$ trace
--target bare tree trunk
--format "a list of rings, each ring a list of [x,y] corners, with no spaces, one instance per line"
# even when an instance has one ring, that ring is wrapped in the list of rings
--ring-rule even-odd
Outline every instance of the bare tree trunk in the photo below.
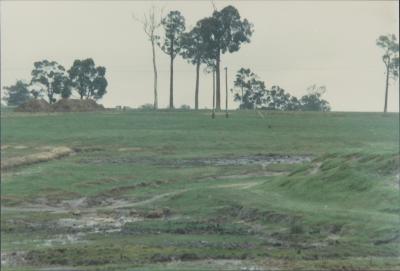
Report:
[[[215,75],[216,73],[214,69],[213,72],[213,98],[212,103],[213,101],[212,106],[212,119],[216,118],[215,117],[215,80],[216,82],[215,77],[216,77]]]
[[[158,109],[158,94],[157,89],[158,85],[157,78],[158,80],[157,73],[156,58],[155,49],[156,29],[161,25],[162,9],[160,13],[160,18],[158,18],[158,14],[156,14],[156,10],[155,6],[152,6],[147,13],[143,14],[145,15],[141,19],[137,17],[133,14],[133,19],[139,22],[142,26],[145,33],[149,39],[151,43],[152,49],[152,58],[154,74],[154,109]]]
[[[386,81],[385,96],[384,109],[384,113],[387,113],[387,107],[388,93],[389,77],[389,65],[386,65]]]
[[[198,61],[196,65],[196,77],[195,94],[195,110],[198,110],[199,94],[199,77],[200,65],[200,61]]]
[[[216,110],[219,111],[221,110],[221,101],[220,84],[220,50],[218,50],[216,61]]]
[[[50,85],[49,83],[48,92],[48,96],[47,94],[49,101],[49,103],[52,104],[53,102],[53,98],[54,94],[51,86]]]
[[[171,54],[170,61],[170,99],[169,108],[172,109],[174,108],[173,93],[173,63],[174,59],[172,55]]]
[[[239,109],[244,109],[243,97],[244,93],[243,89],[243,85],[242,83],[241,90],[241,95],[242,93],[241,98],[241,108]]]
[[[225,100],[225,104],[226,116],[228,119],[228,84],[227,75],[228,77],[227,72],[227,67],[225,67],[225,85],[226,89],[225,89],[226,91],[225,96],[226,94]]]
[[[152,46],[153,63],[154,77],[154,108],[155,110],[158,109],[158,101],[157,84],[157,68],[156,64],[155,49],[154,39],[151,40]]]

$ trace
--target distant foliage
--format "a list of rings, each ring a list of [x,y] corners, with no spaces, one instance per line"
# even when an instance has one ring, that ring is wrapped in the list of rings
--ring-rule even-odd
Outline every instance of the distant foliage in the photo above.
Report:
[[[376,42],[377,46],[378,46],[384,50],[384,54],[382,57],[383,61],[387,67],[388,68],[388,72],[391,78],[395,79],[399,77],[399,44],[395,35],[391,34],[392,35],[383,35],[378,38]]]
[[[215,66],[216,78],[216,109],[220,110],[221,106],[220,65],[221,59],[221,55],[228,52],[231,53],[241,50],[240,49],[243,44],[249,43],[253,32],[253,25],[246,19],[241,18],[238,10],[234,6],[229,5],[220,10],[215,10],[211,17],[204,18],[199,22],[204,30],[204,41],[207,46],[208,54],[212,56],[213,62]]]
[[[43,90],[48,98],[50,104],[55,102],[57,96],[61,96],[64,98],[68,98],[71,94],[71,90],[68,77],[64,67],[56,62],[54,61],[43,60],[34,63],[34,68],[31,73],[32,77],[31,84],[40,84],[43,86]]]
[[[302,110],[302,106],[300,101],[297,97],[293,96],[291,96],[290,99],[289,103],[287,104],[286,111],[298,111]]]
[[[191,109],[189,105],[184,104],[182,105],[181,105],[180,109],[185,110],[190,110]]]
[[[142,105],[138,108],[140,109],[145,110],[153,110],[154,108],[155,107],[151,104],[147,103]]]
[[[21,80],[17,80],[16,84],[11,86],[5,87],[3,88],[6,90],[5,95],[6,96],[2,99],[10,106],[18,106],[25,103],[30,100],[32,99],[31,93],[30,92],[28,88],[29,84],[25,83]]]
[[[291,106],[290,107],[291,100],[291,95],[287,93],[286,94],[284,89],[278,86],[273,86],[270,88],[272,89],[267,91],[267,95],[264,108],[269,110],[273,110],[288,111]]]
[[[66,99],[70,97],[73,90],[77,91],[81,98],[87,98],[99,99],[106,93],[107,81],[105,78],[105,67],[95,67],[93,59],[89,59],[83,60],[76,60],[68,73],[63,66],[54,61],[45,60],[34,62],[34,67],[31,73],[31,79],[29,85],[20,80],[13,86],[5,87],[6,95],[4,99],[8,104],[17,105],[25,102],[30,99],[38,100],[39,98],[46,97],[49,103],[53,104],[60,98]]]
[[[178,55],[182,48],[181,45],[181,41],[182,35],[185,30],[185,19],[179,11],[171,11],[162,19],[161,24],[165,30],[164,35],[159,43],[161,50],[172,58],[176,58],[177,53]]]
[[[279,86],[275,85],[268,89],[265,87],[265,83],[254,73],[249,69],[241,68],[236,75],[234,83],[234,88],[230,90],[234,95],[234,100],[240,102],[239,109],[257,109],[257,108],[269,110],[286,111],[330,111],[329,103],[320,97],[325,93],[326,89],[325,86],[319,86],[313,85],[308,88],[308,94],[299,99],[294,96],[292,96]]]
[[[325,93],[326,89],[325,85],[319,87],[315,85],[313,85],[308,88],[309,94],[302,96],[300,100],[301,106],[301,110],[306,111],[320,111],[325,112],[330,111],[330,107],[329,102],[321,98],[321,96]]]
[[[387,111],[388,99],[389,79],[397,80],[399,76],[399,44],[395,35],[391,34],[392,35],[382,35],[378,38],[376,42],[377,46],[378,46],[384,50],[384,55],[383,53],[382,59],[384,63],[386,71],[385,89],[384,106],[384,113],[388,112]]]
[[[36,100],[43,97],[44,92],[45,94],[45,89],[44,89],[42,84],[38,84],[32,83],[29,86],[30,92],[34,99]]]
[[[201,24],[200,20],[196,25],[191,31],[183,33],[181,37],[181,49],[180,53],[182,57],[192,64],[195,65],[199,63],[203,63],[208,64],[212,56],[209,51],[208,45],[206,42],[207,35],[205,27]]]
[[[106,90],[108,83],[105,77],[106,69],[105,67],[99,66],[96,67],[93,59],[89,58],[84,60],[75,60],[72,67],[68,71],[71,87],[75,89],[79,95],[81,99],[93,99],[97,100],[102,98],[106,94]]]
[[[234,82],[234,88],[231,90],[234,94],[234,101],[240,101],[240,109],[253,109],[262,107],[265,103],[267,91],[265,85],[263,81],[258,80],[258,76],[249,69],[242,68],[236,73],[236,78]]]

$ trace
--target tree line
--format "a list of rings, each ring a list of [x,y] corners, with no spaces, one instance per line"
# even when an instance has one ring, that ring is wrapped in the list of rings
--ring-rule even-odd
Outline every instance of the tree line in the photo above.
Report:
[[[190,31],[186,31],[184,16],[177,10],[169,12],[165,17],[161,16],[162,11],[157,11],[154,6],[140,19],[134,18],[140,22],[152,45],[154,77],[154,99],[153,108],[158,109],[157,70],[155,50],[157,45],[166,54],[170,57],[170,89],[169,108],[174,108],[174,59],[179,55],[190,63],[194,65],[196,74],[194,95],[195,109],[199,109],[199,80],[200,66],[205,64],[206,70],[215,72],[216,78],[216,99],[215,104],[216,110],[221,110],[221,81],[220,70],[221,56],[227,52],[232,53],[240,50],[241,46],[249,42],[255,27],[246,19],[241,18],[239,11],[234,7],[230,5],[218,10],[214,7],[214,12],[209,16],[199,20]],[[235,92],[234,101],[240,101],[240,108],[260,108],[274,110],[297,110],[330,111],[330,104],[322,98],[327,87],[313,85],[308,88],[308,93],[300,98],[293,97],[278,86],[273,86],[268,91],[263,82],[255,78],[255,74],[248,69],[241,68],[238,72],[234,85]],[[395,34],[393,34],[380,36],[377,41],[377,45],[385,50],[383,58],[386,69],[385,101],[384,112],[388,111],[387,106],[389,79],[397,79],[399,74],[399,46]],[[158,35],[156,30],[160,27],[165,31],[162,35]]]
[[[330,107],[329,102],[320,97],[326,92],[326,86],[318,86],[314,84],[307,89],[308,93],[299,99],[296,97],[289,94],[282,88],[276,85],[273,86],[269,89],[266,88],[264,81],[260,80],[258,76],[249,69],[241,68],[236,75],[234,83],[234,88],[230,90],[234,95],[234,100],[240,102],[239,109],[259,109],[285,111],[324,111],[322,112],[330,111]]]
[[[31,80],[27,83],[21,80],[17,80],[16,84],[8,87],[3,87],[6,91],[6,95],[3,99],[10,105],[19,105],[24,103],[31,99],[37,99],[46,97],[49,103],[53,104],[60,98],[68,99],[74,92],[82,99],[93,99],[97,100],[101,98],[106,94],[106,90],[108,83],[105,77],[106,68],[102,66],[96,66],[92,58],[88,58],[83,60],[75,60],[71,68],[67,70],[61,65],[55,61],[42,60],[34,63],[34,67],[31,73]]]
[[[215,73],[215,110],[221,110],[221,78],[220,71],[221,61],[224,54],[237,52],[245,43],[250,43],[255,28],[246,18],[242,18],[238,10],[230,5],[218,10],[214,7],[214,11],[208,16],[197,21],[192,29],[187,30],[184,17],[179,10],[170,11],[166,16],[162,16],[162,11],[158,10],[154,6],[140,18],[134,16],[135,21],[140,22],[151,44],[154,79],[154,97],[153,108],[158,110],[158,80],[156,54],[157,47],[168,56],[170,60],[169,109],[174,108],[174,61],[178,55],[195,67],[194,101],[195,109],[199,109],[199,99],[200,71],[202,64],[206,71]],[[9,105],[18,105],[30,99],[46,96],[49,103],[53,103],[59,98],[69,98],[74,92],[82,99],[101,99],[106,92],[107,82],[105,75],[106,71],[105,67],[95,65],[92,58],[81,60],[75,60],[72,66],[68,71],[61,65],[54,61],[45,60],[34,63],[34,67],[31,73],[32,77],[28,84],[19,79],[14,86],[5,87],[6,95],[3,99],[7,101]],[[249,69],[242,68],[237,72],[232,91],[234,95],[234,100],[240,102],[239,108],[245,109],[296,110],[330,111],[330,104],[321,97],[327,89],[323,86],[312,85],[308,90],[308,94],[298,98],[289,94],[279,86],[273,86],[268,90],[263,82]],[[399,77],[399,46],[396,35],[381,35],[375,43],[385,51],[382,58],[385,65],[385,72],[386,76],[385,89],[384,112],[387,112],[388,90],[391,78],[395,80]],[[160,35],[159,28],[163,30]]]
[[[253,32],[253,25],[246,19],[242,19],[237,9],[230,5],[220,10],[215,9],[211,16],[206,17],[198,21],[190,31],[186,31],[185,19],[181,12],[176,10],[170,12],[164,17],[153,7],[141,18],[133,17],[142,24],[144,31],[148,37],[152,47],[152,56],[154,75],[154,109],[158,108],[157,70],[155,48],[157,45],[170,59],[170,82],[169,109],[174,108],[174,60],[178,55],[195,66],[196,75],[195,90],[195,109],[199,108],[199,74],[201,65],[204,64],[208,69],[216,72],[216,109],[221,110],[221,74],[220,70],[221,56],[227,52],[232,53],[238,51],[244,43],[249,43]],[[157,29],[160,27],[164,30],[162,35],[157,35]]]

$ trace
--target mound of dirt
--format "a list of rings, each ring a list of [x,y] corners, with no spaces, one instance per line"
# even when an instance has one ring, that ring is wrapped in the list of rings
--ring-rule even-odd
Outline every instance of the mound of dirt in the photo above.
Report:
[[[52,111],[52,107],[51,106],[48,102],[43,99],[38,100],[34,99],[33,99],[19,106],[14,110],[17,112],[50,112]]]
[[[53,104],[49,104],[46,100],[41,99],[39,100],[31,100],[21,105],[14,110],[17,112],[32,112],[30,113],[39,112],[83,112],[100,111],[105,109],[102,105],[96,103],[96,101],[89,99],[82,100],[78,99],[62,99],[57,102]]]
[[[96,103],[96,101],[89,99],[82,100],[78,99],[62,99],[60,100],[54,104],[52,106],[54,112],[79,112],[100,111],[105,109],[102,105]]]

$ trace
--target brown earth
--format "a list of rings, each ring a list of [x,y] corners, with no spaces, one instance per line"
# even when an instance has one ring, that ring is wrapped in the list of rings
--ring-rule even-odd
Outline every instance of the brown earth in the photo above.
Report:
[[[101,105],[96,103],[96,101],[89,99],[79,100],[81,99],[62,99],[60,100],[54,104],[52,106],[53,111],[58,112],[80,112],[99,111],[104,110],[104,107]]]
[[[32,113],[39,112],[51,112],[52,110],[51,106],[48,102],[43,99],[39,99],[41,100],[31,100],[19,106],[14,110],[17,112],[28,112]]]
[[[53,104],[49,104],[46,100],[41,99],[39,100],[31,100],[19,106],[14,110],[17,112],[28,112],[32,113],[39,112],[84,112],[97,111],[101,111],[105,109],[102,105],[96,103],[96,101],[89,99],[79,100],[81,99],[62,99],[57,102]]]

